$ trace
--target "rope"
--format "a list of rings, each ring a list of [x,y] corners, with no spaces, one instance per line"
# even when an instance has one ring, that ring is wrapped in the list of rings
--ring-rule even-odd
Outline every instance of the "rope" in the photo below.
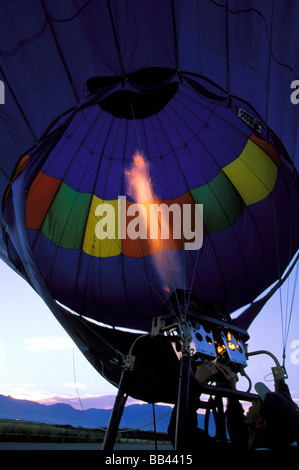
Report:
[[[157,444],[156,427],[155,411],[154,402],[152,405],[153,416],[154,432],[154,436],[155,450],[157,450]]]
[[[285,366],[286,354],[286,350],[290,329],[291,321],[292,319],[294,302],[298,277],[298,272],[299,268],[298,261],[297,264],[294,282],[293,289],[291,304],[289,314],[286,310],[285,327],[283,324],[283,317],[282,320],[282,324],[283,346],[283,351],[282,356],[283,362],[282,364],[284,368]],[[288,304],[289,290],[289,283],[288,281],[287,288],[287,302]],[[288,319],[287,317],[288,314]]]
[[[154,421],[150,421],[152,422],[148,422],[148,423],[135,428],[127,430],[125,430],[117,431],[120,433],[124,432],[128,432],[132,431],[137,430],[150,425],[153,424]],[[160,417],[155,419],[156,422],[162,419],[168,415],[172,413],[172,411],[170,411]]]
[[[74,379],[76,387],[77,397],[80,404],[81,410],[84,414],[90,423],[96,428],[103,431],[106,431],[106,429],[100,427],[95,424],[90,418],[86,412],[84,408],[80,397],[78,388],[77,383],[76,373],[75,364],[75,349],[73,346],[73,367]]]

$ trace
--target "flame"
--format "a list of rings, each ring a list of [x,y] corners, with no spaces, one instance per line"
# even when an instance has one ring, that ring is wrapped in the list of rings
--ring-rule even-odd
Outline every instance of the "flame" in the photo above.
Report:
[[[234,351],[236,348],[233,342],[232,341],[233,338],[231,333],[229,332],[227,332],[228,346],[230,350]]]
[[[218,344],[217,347],[217,353],[219,354],[223,354],[226,350],[225,346],[222,344]]]
[[[153,195],[151,187],[151,182],[149,168],[149,163],[145,161],[142,155],[137,151],[133,157],[133,164],[131,169],[126,171],[126,175],[128,182],[128,194],[137,202],[143,202],[143,203],[151,201],[153,199]]]
[[[166,242],[162,239],[161,234],[169,221],[164,220],[163,215],[157,213],[157,220],[158,226],[157,230],[158,234],[158,238],[151,238],[150,233],[150,204],[159,204],[159,201],[154,192],[150,172],[150,164],[138,150],[133,157],[133,161],[130,169],[125,172],[128,193],[136,203],[141,204],[146,208],[146,211],[142,211],[141,215],[143,222],[147,228],[147,239],[142,241],[143,248],[145,249],[146,254],[152,254],[155,266],[158,272],[165,292],[170,293],[172,288],[178,287],[177,283],[174,278],[178,274],[174,272],[179,269],[179,264],[174,253],[171,254],[165,250]],[[175,248],[174,241],[167,241],[167,247]]]
[[[149,164],[139,152],[137,151],[133,157],[133,163],[131,169],[125,172],[127,180],[127,187],[128,193],[136,203],[142,204],[146,209],[146,216],[144,211],[141,213],[141,217],[145,226],[147,227],[147,240],[149,240],[149,247],[153,252],[157,251],[163,247],[161,239],[150,239],[149,222],[150,205],[156,203],[157,199],[154,194],[152,187]]]

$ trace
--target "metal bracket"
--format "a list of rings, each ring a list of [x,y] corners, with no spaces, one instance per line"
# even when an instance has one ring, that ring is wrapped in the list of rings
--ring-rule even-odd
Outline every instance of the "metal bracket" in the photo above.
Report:
[[[123,363],[123,368],[127,370],[132,371],[134,369],[136,358],[137,357],[132,355],[128,355],[124,358]]]
[[[284,380],[288,378],[288,375],[284,367],[280,366],[276,366],[271,368],[273,375],[275,383],[280,380]]]
[[[152,323],[151,337],[155,336],[160,335],[162,331],[165,327],[166,325],[165,318],[160,316],[153,318]]]
[[[278,387],[279,382],[284,382],[288,377],[287,371],[286,370],[284,366],[281,366],[278,360],[274,354],[266,350],[260,350],[256,351],[247,353],[247,357],[261,354],[265,354],[271,357],[275,363],[276,365],[277,366],[271,368],[273,375],[275,384],[275,388]]]

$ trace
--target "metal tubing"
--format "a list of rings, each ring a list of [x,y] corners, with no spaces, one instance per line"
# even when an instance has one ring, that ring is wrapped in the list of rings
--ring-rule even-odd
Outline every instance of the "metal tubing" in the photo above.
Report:
[[[129,372],[130,371],[124,370],[122,374],[118,391],[113,408],[111,413],[102,448],[102,450],[113,450],[116,438],[116,437],[120,422],[126,402],[128,396],[126,392],[126,384],[127,382],[126,377]]]
[[[266,350],[259,350],[249,353],[247,353],[247,357],[261,354],[265,354],[271,357],[275,363],[277,367],[272,367],[272,371],[274,379],[275,385],[275,390],[278,391],[282,389],[284,387],[286,387],[285,381],[288,377],[285,367],[280,365],[279,361],[278,360],[274,354]]]
[[[275,363],[277,367],[281,367],[279,362],[275,355],[272,353],[266,350],[257,350],[259,351],[255,351],[247,353],[246,354],[247,357],[261,354],[265,354],[271,357]]]
[[[180,451],[184,450],[186,434],[187,417],[189,405],[189,395],[190,373],[190,369],[191,359],[189,354],[186,350],[182,355],[180,367],[179,387],[178,396],[178,401],[176,423],[175,449]]]

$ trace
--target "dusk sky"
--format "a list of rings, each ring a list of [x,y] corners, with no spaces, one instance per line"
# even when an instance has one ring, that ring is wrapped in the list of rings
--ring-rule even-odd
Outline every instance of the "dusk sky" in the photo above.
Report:
[[[44,303],[24,280],[10,269],[7,265],[0,261],[1,330],[0,337],[0,394],[47,403],[55,401],[67,401],[77,408],[81,408],[78,393],[84,409],[96,406],[101,407],[113,405],[113,399],[92,401],[93,397],[116,395],[116,388],[103,379],[88,362],[70,339]],[[288,283],[284,284],[281,295],[278,293],[271,299],[250,328],[249,350],[266,349],[275,354],[281,363],[282,350],[281,305],[285,319],[286,307],[290,312],[296,268]],[[286,351],[287,355],[286,366],[289,377],[287,381],[294,400],[299,404],[299,320],[298,309],[299,303],[298,292],[296,292],[288,341]],[[272,360],[263,354],[250,359],[246,372],[251,378],[253,385],[258,381],[263,381],[273,390],[271,367],[275,365]],[[242,377],[238,384],[238,389],[247,390],[248,382]],[[287,288],[289,288],[289,294],[287,298]]]

